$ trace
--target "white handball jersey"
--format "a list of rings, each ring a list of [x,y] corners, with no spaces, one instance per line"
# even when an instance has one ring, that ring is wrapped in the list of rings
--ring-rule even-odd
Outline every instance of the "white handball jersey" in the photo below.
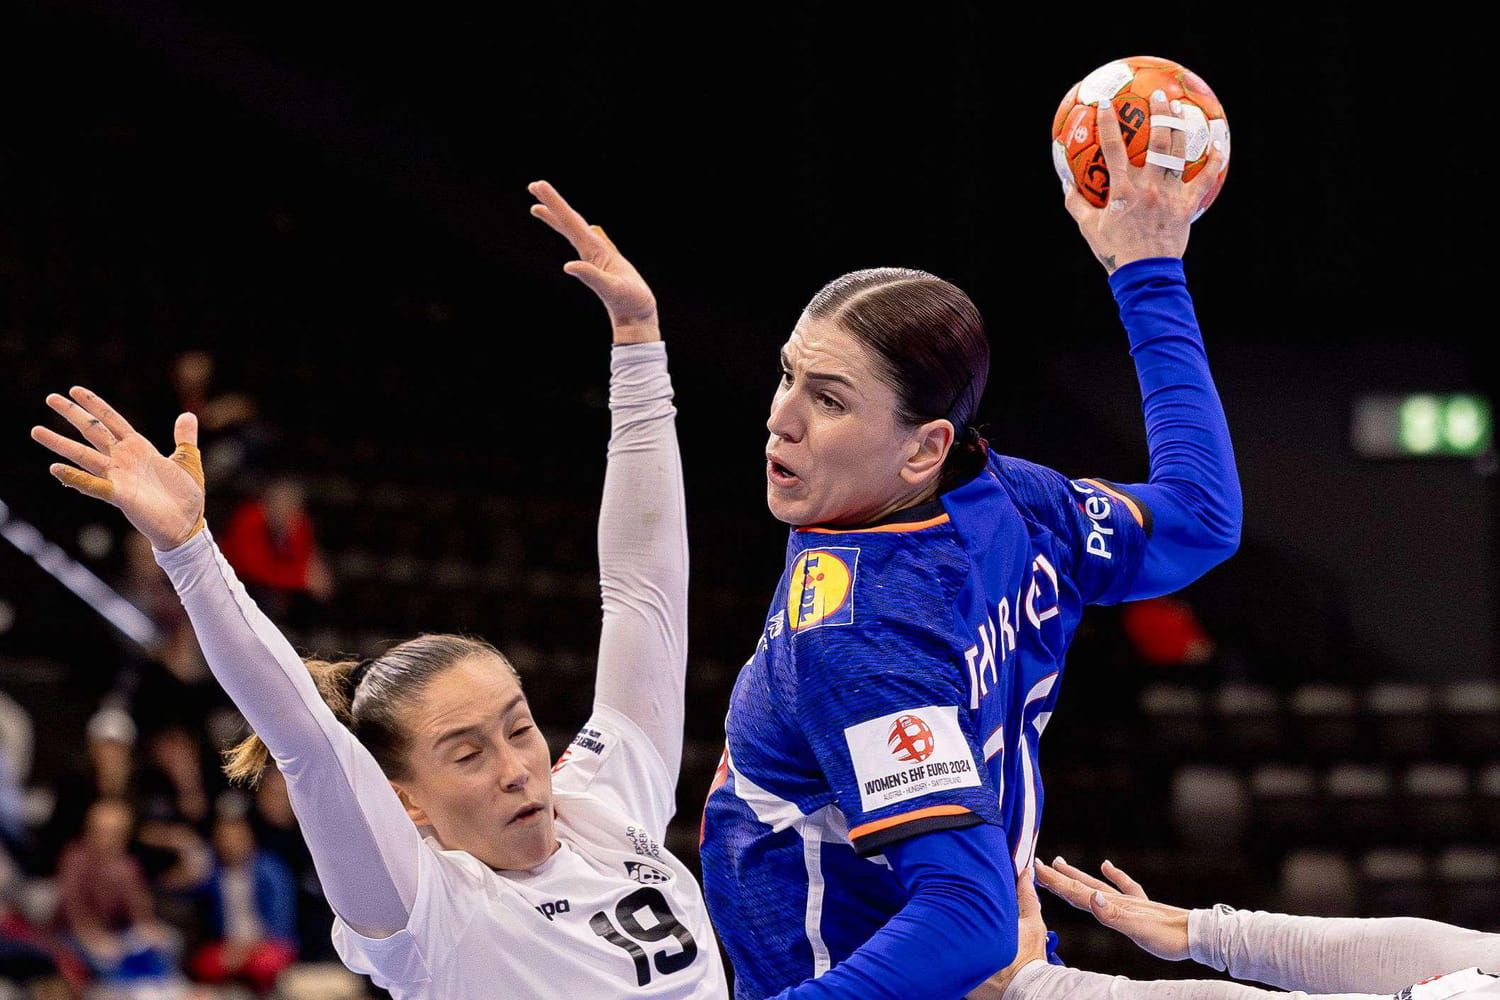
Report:
[[[432,837],[422,842],[417,895],[408,926],[389,938],[370,940],[336,919],[332,941],[349,969],[365,974],[399,1000],[517,998],[723,1000],[729,996],[725,976],[699,885],[687,867],[661,845],[672,812],[674,780],[651,743],[629,719],[601,704],[557,764],[553,778],[558,851],[538,868],[526,872],[494,871],[466,852],[442,849]]]
[[[1454,998],[1500,1000],[1500,977],[1482,972],[1474,968],[1430,979],[1405,989],[1396,995],[1397,1000],[1447,1000]]]

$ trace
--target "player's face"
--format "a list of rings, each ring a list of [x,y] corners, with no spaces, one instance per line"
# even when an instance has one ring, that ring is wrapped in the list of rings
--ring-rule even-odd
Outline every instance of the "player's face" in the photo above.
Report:
[[[896,392],[878,377],[875,359],[854,336],[829,322],[803,315],[781,352],[781,376],[767,423],[767,503],[775,518],[793,525],[868,523],[903,505],[914,489],[902,472],[914,449],[913,430],[899,422]]]
[[[553,821],[549,751],[515,677],[496,657],[485,655],[466,659],[433,679],[406,713],[407,732],[411,734],[407,781],[392,782],[402,794],[414,822],[430,827],[446,849],[464,850],[495,869],[529,870],[547,859],[557,847]]]

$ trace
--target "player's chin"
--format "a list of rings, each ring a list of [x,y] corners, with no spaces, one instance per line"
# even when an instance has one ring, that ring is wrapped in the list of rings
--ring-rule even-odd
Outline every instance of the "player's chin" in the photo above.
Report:
[[[786,491],[773,484],[767,484],[767,505],[770,512],[777,520],[794,527],[815,523],[813,506],[806,498],[788,496]]]
[[[550,857],[556,848],[556,838],[552,817],[548,815],[523,828],[504,830],[502,854],[506,859],[505,867],[518,870],[530,870],[540,865]]]

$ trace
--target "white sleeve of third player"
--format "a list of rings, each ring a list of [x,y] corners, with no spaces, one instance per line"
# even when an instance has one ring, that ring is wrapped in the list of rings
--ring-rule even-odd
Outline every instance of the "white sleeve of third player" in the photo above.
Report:
[[[675,429],[675,411],[664,343],[617,345],[612,350],[610,388],[611,432],[598,535],[603,614],[595,694],[596,721],[611,712],[627,721],[636,732],[619,734],[628,740],[643,738],[662,764],[634,777],[636,784],[646,777],[666,787],[649,789],[653,810],[658,799],[673,800],[682,751],[686,662],[688,555],[681,465]]]
[[[1192,910],[1189,915],[1189,946],[1192,960],[1242,979],[1265,983],[1282,989],[1321,993],[1360,991],[1390,995],[1424,979],[1474,967],[1500,973],[1500,935],[1480,933],[1429,920],[1413,918],[1321,918],[1243,911],[1221,905],[1209,910]]]
[[[355,930],[371,937],[392,936],[406,927],[416,897],[420,836],[374,758],[328,708],[300,657],[249,597],[206,530],[168,553],[156,552],[156,560],[167,573],[186,610],[212,673],[267,747],[285,778],[289,796],[332,910]]]
[[[1391,1000],[1392,993],[1379,994],[1351,993],[1313,996],[1302,992],[1279,992],[1223,981],[1201,980],[1135,980],[1053,965],[1039,959],[1020,969],[1004,992],[1003,1000]]]

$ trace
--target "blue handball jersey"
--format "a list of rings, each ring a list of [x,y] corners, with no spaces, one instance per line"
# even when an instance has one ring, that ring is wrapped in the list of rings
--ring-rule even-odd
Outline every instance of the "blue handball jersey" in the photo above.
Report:
[[[1122,600],[1140,566],[1152,524],[1150,510],[1119,487],[1099,480],[1071,480],[1047,468],[991,452],[985,470],[965,484],[889,523],[852,531],[802,529],[791,532],[784,571],[755,653],[739,676],[726,721],[727,747],[705,809],[702,851],[705,895],[735,970],[737,998],[755,1000],[821,974],[848,957],[903,907],[908,895],[880,853],[885,846],[919,833],[989,822],[1002,825],[1018,872],[1032,860],[1043,804],[1038,745],[1056,701],[1064,656],[1085,605]]]

